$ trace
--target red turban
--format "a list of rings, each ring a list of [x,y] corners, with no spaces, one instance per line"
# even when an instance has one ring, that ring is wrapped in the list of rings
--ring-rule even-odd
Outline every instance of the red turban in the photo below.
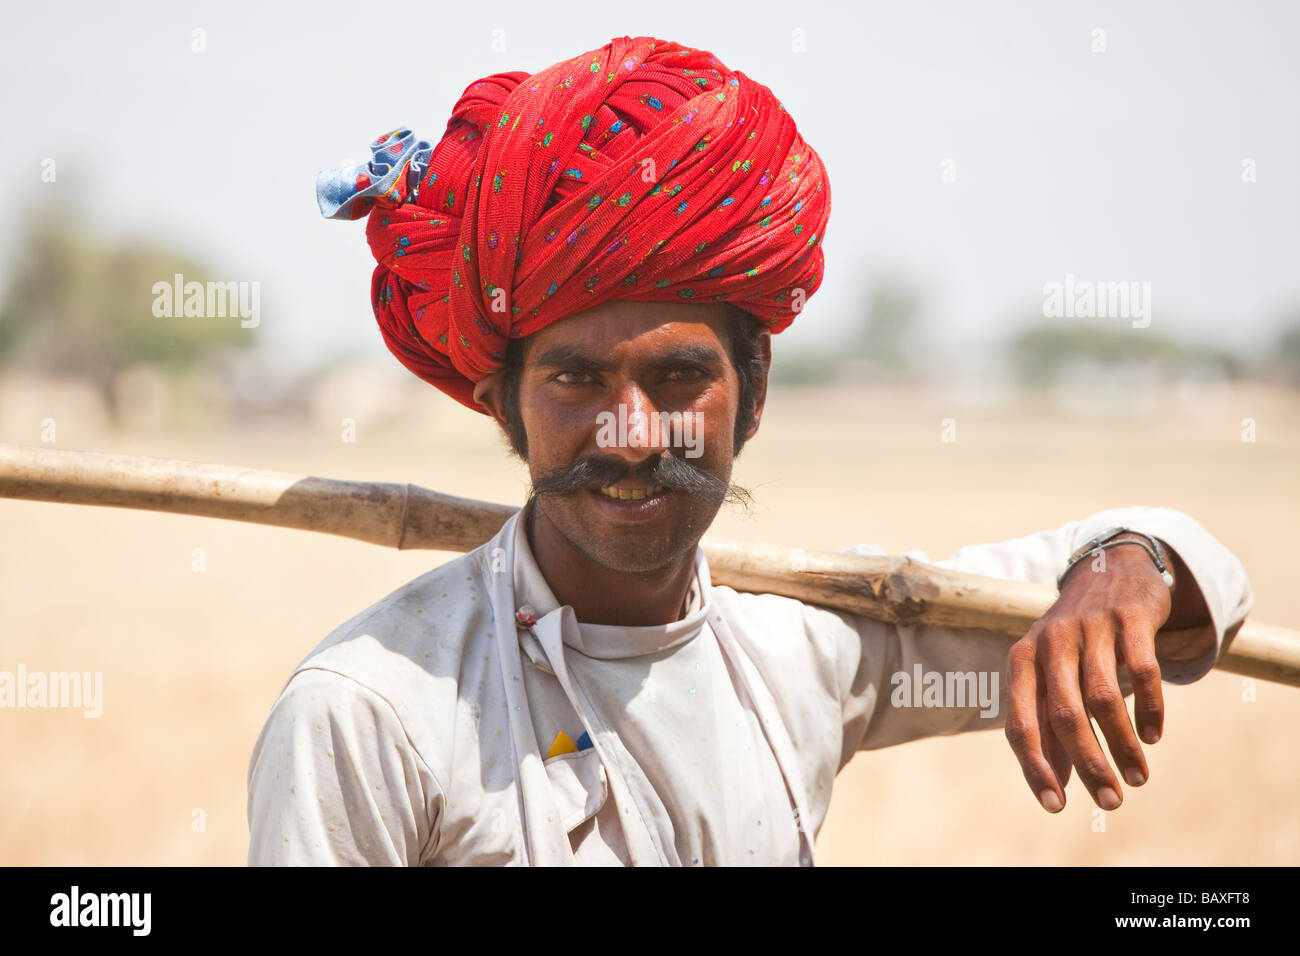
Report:
[[[778,333],[789,325],[821,281],[824,264],[821,242],[830,210],[829,180],[819,157],[799,136],[795,122],[768,88],[728,68],[708,52],[648,37],[624,38],[536,73],[499,73],[471,83],[457,102],[442,139],[434,145],[400,129],[372,143],[373,159],[366,167],[321,172],[317,190],[322,212],[330,218],[355,219],[368,212],[367,237],[378,264],[371,285],[375,314],[389,349],[410,370],[474,410],[473,384],[503,366],[506,343],[612,299],[643,301],[730,301]]]

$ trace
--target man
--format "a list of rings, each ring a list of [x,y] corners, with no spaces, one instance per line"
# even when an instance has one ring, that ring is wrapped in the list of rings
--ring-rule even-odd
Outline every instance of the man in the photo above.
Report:
[[[792,600],[713,587],[698,542],[725,500],[743,495],[729,483],[734,458],[757,431],[765,404],[772,334],[788,326],[820,280],[830,190],[822,164],[769,91],[706,53],[648,38],[625,38],[534,75],[497,74],[468,87],[437,147],[402,130],[379,139],[367,168],[322,174],[318,191],[327,217],[368,219],[367,233],[378,263],[372,288],[376,315],[389,348],[413,372],[496,421],[530,469],[533,496],[488,544],[415,580],[339,627],[294,670],[258,739],[249,769],[250,864],[810,865],[836,774],[856,752],[933,735],[1003,726],[1035,799],[1057,813],[1074,767],[1097,805],[1110,810],[1149,776],[1140,741],[1155,743],[1163,732],[1162,680],[1182,684],[1202,677],[1253,603],[1241,564],[1188,516],[1164,508],[1119,508],[1021,539],[962,549],[941,566],[1052,585],[1063,571],[1060,600],[1017,642],[952,628],[892,626]],[[898,690],[907,676],[964,674],[988,694],[915,703]],[[1102,729],[1114,768],[1091,730],[1089,715]],[[1135,693],[1135,728],[1123,697]],[[1176,647],[1166,633],[1193,629]]]

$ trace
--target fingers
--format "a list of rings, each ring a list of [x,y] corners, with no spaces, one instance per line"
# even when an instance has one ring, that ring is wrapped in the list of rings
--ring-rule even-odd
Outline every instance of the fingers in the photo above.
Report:
[[[1088,712],[1097,723],[1106,739],[1116,767],[1130,786],[1142,786],[1149,774],[1143,752],[1130,720],[1117,676],[1115,632],[1121,625],[1109,615],[1097,615],[1084,618],[1081,623],[1083,631],[1083,654],[1081,665],[1083,699]]]
[[[1157,628],[1153,622],[1130,615],[1121,615],[1120,620],[1120,631],[1117,649],[1128,674],[1134,693],[1134,714],[1141,739],[1150,745],[1158,742],[1163,734],[1164,707],[1160,669],[1155,653],[1154,634]]]
[[[1162,736],[1164,711],[1160,672],[1154,649],[1155,624],[1139,612],[1115,611],[1105,614],[1041,619],[1011,649],[1008,660],[1009,709],[1004,731],[1030,788],[1047,811],[1058,812],[1065,804],[1065,786],[1074,766],[1097,806],[1110,811],[1121,805],[1123,790],[1091,723],[1095,720],[1119,772],[1130,786],[1143,786],[1150,774],[1139,738],[1153,744]],[[1130,719],[1118,678],[1117,662],[1124,663],[1133,686],[1135,717]]]
[[[1038,679],[1038,699],[1040,735],[1044,751],[1056,775],[1061,792],[1064,793],[1072,772],[1072,765],[1068,753],[1060,742],[1051,726],[1047,713],[1047,696],[1040,672]]]
[[[1063,808],[1065,800],[1064,781],[1059,779],[1045,755],[1039,720],[1039,702],[1041,698],[1035,655],[1035,640],[1039,626],[1035,624],[1025,637],[1012,646],[1008,658],[1008,713],[1004,728],[1005,735],[1020,764],[1026,781],[1044,809],[1054,813]]]
[[[1042,640],[1047,644],[1042,666],[1047,695],[1047,711],[1050,724],[1096,804],[1105,810],[1114,810],[1122,802],[1120,785],[1111,768],[1092,729],[1079,681],[1083,636],[1082,627],[1077,621],[1055,618],[1044,625]]]

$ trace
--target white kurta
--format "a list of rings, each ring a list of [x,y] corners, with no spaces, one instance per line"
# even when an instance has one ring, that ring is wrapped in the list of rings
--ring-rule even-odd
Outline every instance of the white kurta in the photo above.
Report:
[[[338,627],[296,668],[276,702],[255,746],[248,772],[249,864],[472,865],[476,864],[809,865],[836,775],[855,753],[932,735],[1002,727],[1006,716],[1006,652],[1013,640],[974,630],[890,625],[772,595],[753,595],[713,586],[701,551],[685,618],[661,628],[583,625],[555,599],[531,553],[518,515],[488,544],[416,579]],[[1207,601],[1216,637],[1215,650],[1192,662],[1160,661],[1165,682],[1190,683],[1211,669],[1223,639],[1254,603],[1242,564],[1191,518],[1167,508],[1110,509],[1059,528],[1004,542],[963,548],[939,566],[1050,585],[1079,545],[1110,525],[1124,525],[1165,540],[1182,557]],[[916,673],[997,674],[997,710],[968,699],[959,706],[898,706],[894,675]],[[515,618],[524,604],[539,618],[530,628]],[[881,549],[859,546],[852,553],[881,555]]]

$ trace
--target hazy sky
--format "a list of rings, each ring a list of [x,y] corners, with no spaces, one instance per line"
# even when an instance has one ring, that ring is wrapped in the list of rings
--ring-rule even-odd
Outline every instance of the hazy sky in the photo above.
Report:
[[[1073,273],[1083,279],[1149,281],[1152,289],[1152,329],[1245,349],[1270,342],[1287,310],[1300,306],[1300,4],[1279,2],[1011,3],[717,3],[587,4],[573,11],[534,2],[364,4],[323,1],[300,5],[236,2],[9,4],[0,16],[6,47],[0,66],[5,142],[1,157],[0,226],[9,263],[17,216],[45,190],[68,190],[88,222],[117,233],[162,237],[209,261],[220,278],[262,282],[263,333],[284,354],[302,358],[344,350],[385,355],[370,312],[367,289],[373,265],[361,223],[326,222],[318,213],[313,186],[318,169],[365,157],[370,139],[401,124],[436,140],[461,90],[478,77],[506,70],[537,70],[625,35],[651,35],[706,49],[773,89],[828,167],[833,197],[824,285],[782,340],[808,344],[848,323],[870,272],[897,269],[925,284],[927,327],[941,348],[954,350],[1005,335],[1018,319],[1042,310],[1043,284]],[[57,182],[41,182],[41,161],[57,160]],[[190,51],[195,27],[206,31],[206,53]],[[1245,158],[1254,160],[1257,182],[1241,182]],[[505,52],[493,52],[493,30],[504,30]],[[1105,53],[1092,52],[1096,29],[1104,30]],[[806,37],[806,52],[793,50],[797,29]],[[942,181],[945,159],[957,182]]]

